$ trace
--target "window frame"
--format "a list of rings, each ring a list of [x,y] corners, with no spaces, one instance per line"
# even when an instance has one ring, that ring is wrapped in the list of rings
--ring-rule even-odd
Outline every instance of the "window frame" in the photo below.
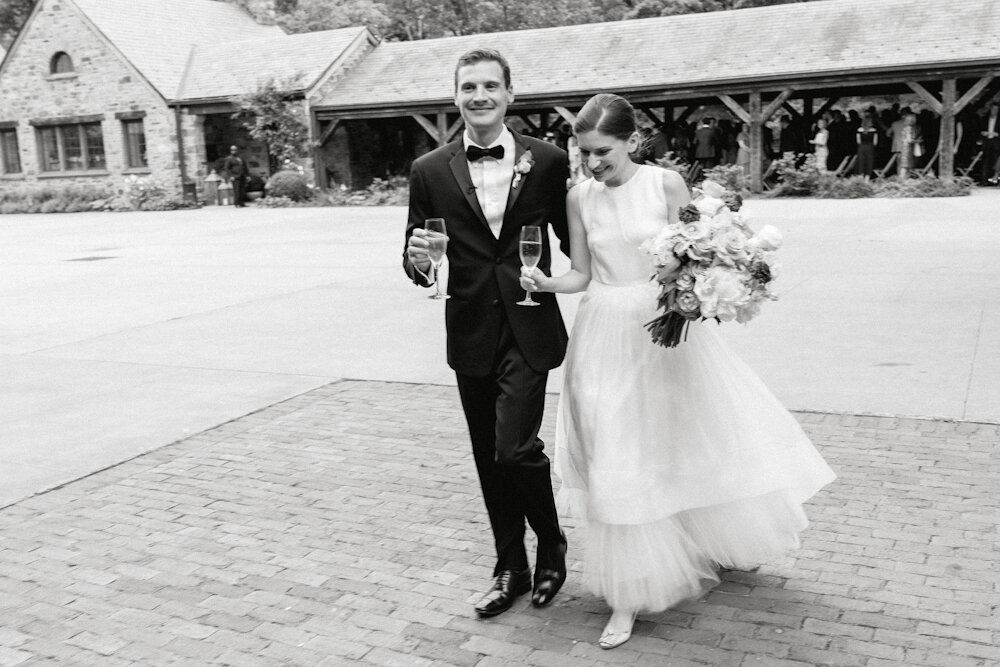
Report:
[[[77,120],[73,122],[47,122],[36,125],[36,142],[38,150],[38,167],[40,176],[91,174],[107,174],[107,155],[104,139],[103,122],[98,120]],[[54,156],[50,156],[49,149],[54,149]],[[92,163],[98,159],[96,166]],[[70,166],[76,163],[80,166]],[[92,132],[96,127],[97,133]]]
[[[49,74],[53,76],[63,76],[75,74],[75,65],[71,56],[64,51],[58,51],[51,57],[49,65]],[[68,65],[68,69],[59,69],[62,64]]]
[[[6,127],[0,124],[0,176],[18,176],[23,174],[23,168],[20,157],[20,147],[17,126]],[[11,165],[11,159],[13,159],[13,165]]]
[[[134,118],[120,118],[123,137],[123,145],[124,169],[129,170],[148,170],[149,166],[148,155],[148,148],[143,117]],[[130,128],[139,128],[138,132],[130,131]]]

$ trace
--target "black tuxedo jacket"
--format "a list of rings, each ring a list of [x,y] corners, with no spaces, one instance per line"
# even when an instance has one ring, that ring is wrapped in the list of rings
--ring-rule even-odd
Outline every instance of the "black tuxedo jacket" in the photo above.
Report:
[[[548,224],[554,229],[564,253],[570,252],[565,206],[568,163],[566,153],[557,146],[515,133],[515,165],[526,151],[530,149],[535,164],[510,190],[499,240],[493,234],[477,200],[461,138],[420,157],[411,166],[409,211],[406,239],[430,217],[444,217],[449,238],[447,253],[450,274],[448,290],[451,297],[446,303],[447,358],[450,366],[460,374],[482,376],[493,370],[494,355],[501,327],[506,319],[529,367],[540,372],[559,366],[565,354],[567,333],[553,293],[533,293],[538,308],[515,305],[525,294],[520,287],[519,230],[527,224],[542,227],[543,255],[538,268],[550,275],[551,252],[548,239]],[[429,281],[410,264],[404,246],[403,265],[410,279],[425,287]]]

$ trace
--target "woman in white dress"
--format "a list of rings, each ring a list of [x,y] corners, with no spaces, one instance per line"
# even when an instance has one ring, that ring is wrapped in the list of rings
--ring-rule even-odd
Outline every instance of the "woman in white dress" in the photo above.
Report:
[[[680,174],[653,166],[635,164],[629,156],[639,142],[632,105],[617,95],[599,94],[587,102],[573,125],[583,160],[593,177],[570,190],[567,201],[571,237],[572,269],[552,278],[537,270],[523,270],[522,286],[529,290],[571,293],[587,290],[580,303],[566,359],[556,438],[556,469],[562,482],[557,499],[561,511],[586,520],[584,585],[607,601],[613,612],[598,644],[609,649],[629,640],[636,613],[660,611],[702,593],[705,582],[717,583],[719,567],[749,569],[798,545],[798,533],[808,525],[801,504],[835,477],[792,416],[718,336],[713,322],[691,323],[687,340],[670,350],[654,344],[643,325],[656,317],[657,285],[651,281],[652,264],[639,247],[669,222],[675,222],[690,196]]]
[[[813,139],[808,140],[814,147],[815,161],[818,171],[823,172],[828,172],[828,167],[827,163],[829,154],[828,145],[829,132],[827,128],[827,122],[825,118],[819,118],[817,121],[817,128]]]

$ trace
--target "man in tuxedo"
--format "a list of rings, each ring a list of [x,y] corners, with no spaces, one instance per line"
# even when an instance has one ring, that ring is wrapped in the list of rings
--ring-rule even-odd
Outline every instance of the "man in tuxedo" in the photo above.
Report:
[[[507,108],[514,99],[509,66],[500,53],[485,49],[470,51],[459,59],[455,74],[455,101],[466,127],[462,138],[418,158],[411,167],[409,210],[403,266],[415,285],[431,286],[424,220],[436,216],[447,220],[449,281],[445,315],[448,363],[456,373],[459,393],[471,436],[473,454],[493,534],[497,556],[493,586],[474,607],[483,618],[507,611],[518,596],[532,590],[532,604],[541,607],[551,602],[566,578],[566,539],[559,526],[552,491],[549,460],[539,437],[548,371],[562,363],[568,337],[553,293],[532,294],[539,307],[521,307],[519,233],[523,226],[536,225],[542,228],[543,254],[538,267],[549,274],[551,257],[547,225],[551,225],[566,252],[569,246],[565,204],[568,162],[566,153],[555,145],[513,132],[503,124]],[[538,547],[533,578],[524,544],[525,520],[537,535]]]

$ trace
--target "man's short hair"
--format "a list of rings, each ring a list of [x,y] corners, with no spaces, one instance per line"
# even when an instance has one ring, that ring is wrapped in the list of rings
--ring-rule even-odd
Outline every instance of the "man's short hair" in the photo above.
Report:
[[[458,73],[460,68],[466,66],[473,65],[479,62],[488,61],[492,61],[497,63],[501,66],[504,78],[505,87],[510,89],[511,83],[511,76],[509,64],[502,54],[493,49],[483,48],[470,50],[462,55],[458,60],[455,70],[455,86],[458,87]]]

